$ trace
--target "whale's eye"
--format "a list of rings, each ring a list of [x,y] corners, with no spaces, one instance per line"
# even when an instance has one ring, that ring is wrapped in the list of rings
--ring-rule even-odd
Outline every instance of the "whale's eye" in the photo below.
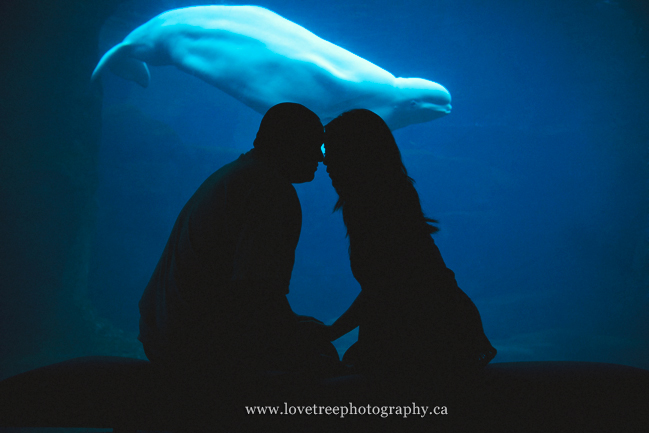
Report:
[[[418,105],[418,101],[416,100],[411,100],[410,102],[410,106],[414,108],[415,107]]]

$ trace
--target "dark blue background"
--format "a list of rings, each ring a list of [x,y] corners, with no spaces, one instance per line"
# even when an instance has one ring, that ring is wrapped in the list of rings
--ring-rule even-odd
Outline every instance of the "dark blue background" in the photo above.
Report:
[[[435,240],[463,290],[474,300],[482,315],[486,332],[499,352],[496,361],[537,360],[577,360],[615,362],[649,368],[649,274],[647,188],[649,129],[649,67],[641,22],[626,4],[612,1],[503,0],[381,1],[275,1],[257,3],[399,76],[423,77],[443,84],[453,95],[453,111],[448,117],[394,131],[406,165],[417,186],[426,214],[441,221]],[[251,147],[261,116],[228,95],[172,67],[151,68],[152,82],[147,90],[109,74],[104,75],[103,135],[100,154],[101,177],[97,198],[99,212],[89,279],[91,297],[100,313],[127,332],[137,333],[137,303],[158,259],[174,221],[183,204],[209,174]],[[329,323],[344,311],[360,289],[350,273],[345,233],[340,214],[331,214],[336,197],[322,165],[312,183],[296,186],[302,204],[304,219],[289,298],[296,313],[313,315]],[[163,10],[200,3],[185,1],[137,1],[126,2],[104,26],[100,47],[102,54],[132,30]],[[352,335],[335,343],[342,352],[354,340]]]

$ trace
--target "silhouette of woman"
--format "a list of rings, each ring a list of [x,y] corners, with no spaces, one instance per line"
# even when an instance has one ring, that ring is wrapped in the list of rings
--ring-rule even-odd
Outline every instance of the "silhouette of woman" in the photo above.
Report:
[[[475,305],[458,286],[453,272],[447,268],[430,234],[439,230],[431,224],[437,222],[424,216],[417,193],[403,163],[394,137],[383,120],[371,111],[360,109],[346,112],[326,125],[324,163],[339,197],[335,210],[341,209],[349,240],[349,255],[353,274],[361,286],[361,292],[351,306],[328,330],[330,339],[334,340],[359,326],[358,342],[348,350],[343,359],[345,363],[353,363],[357,372],[380,378],[400,380],[465,376],[482,368],[494,358],[496,352],[485,335],[479,313]]]

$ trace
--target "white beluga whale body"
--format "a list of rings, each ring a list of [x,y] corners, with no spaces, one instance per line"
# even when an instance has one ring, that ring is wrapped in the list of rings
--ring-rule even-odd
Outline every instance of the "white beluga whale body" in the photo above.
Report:
[[[426,122],[448,114],[451,109],[449,92],[440,84],[420,78],[395,78],[391,73],[348,51],[319,37],[302,27],[264,8],[255,6],[194,6],[164,12],[136,29],[103,56],[92,74],[92,79],[96,79],[106,67],[121,77],[134,81],[145,87],[149,84],[150,76],[147,64],[153,66],[174,65],[183,71],[196,76],[227,93],[263,115],[272,106],[281,102],[294,102],[302,104],[314,111],[325,123],[347,110],[355,108],[366,108],[380,115],[393,130],[415,123]]]

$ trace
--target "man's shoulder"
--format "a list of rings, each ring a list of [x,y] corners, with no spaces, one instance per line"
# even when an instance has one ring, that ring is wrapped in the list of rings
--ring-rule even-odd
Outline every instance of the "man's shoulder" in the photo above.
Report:
[[[228,179],[232,182],[240,182],[251,185],[257,186],[263,189],[270,189],[280,191],[294,191],[294,187],[286,177],[282,176],[277,168],[272,162],[254,154],[254,150],[240,156],[237,160],[233,161],[231,166],[228,171]]]
[[[204,189],[207,188],[211,189],[222,185],[226,185],[233,182],[241,182],[247,179],[252,180],[254,177],[263,176],[264,171],[264,167],[260,165],[257,161],[250,157],[249,153],[244,153],[234,160],[224,165],[211,174],[200,187]]]
[[[293,186],[288,179],[282,176],[273,164],[255,155],[253,150],[239,156],[239,158],[225,165],[212,174],[201,187],[204,192],[211,191],[210,195],[219,192],[229,195],[249,195],[253,190],[264,191],[266,195],[297,197]]]

